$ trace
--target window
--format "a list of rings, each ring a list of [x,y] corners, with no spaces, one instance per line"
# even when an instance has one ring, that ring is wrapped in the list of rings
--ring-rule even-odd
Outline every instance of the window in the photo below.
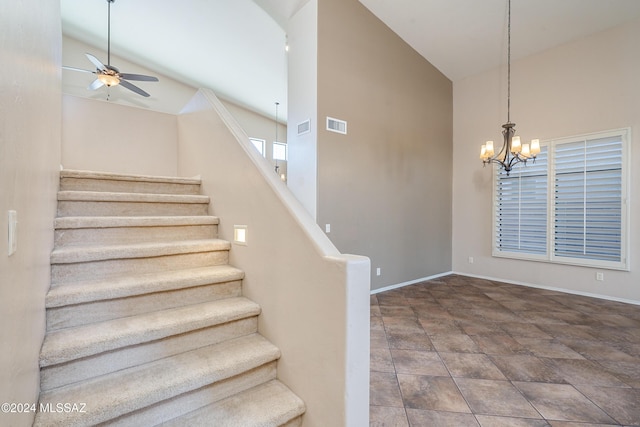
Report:
[[[281,160],[286,161],[288,156],[287,155],[287,145],[286,143],[278,142],[274,142],[273,145],[273,159],[276,160]]]
[[[496,169],[495,178],[494,228],[493,254],[499,256],[617,269],[628,269],[627,182],[627,153],[630,133],[629,128],[595,134],[549,141],[541,146],[541,152],[535,161],[515,167],[508,176],[504,171]]]
[[[263,139],[253,138],[249,138],[252,143],[254,146],[263,157],[265,157],[265,142],[267,142]]]

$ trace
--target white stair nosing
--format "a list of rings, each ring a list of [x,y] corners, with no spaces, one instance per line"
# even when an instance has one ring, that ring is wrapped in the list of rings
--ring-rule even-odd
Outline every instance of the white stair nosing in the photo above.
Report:
[[[83,246],[71,246],[54,249],[51,254],[50,261],[52,265],[59,264],[80,263],[84,262],[110,260],[115,259],[131,259],[153,257],[200,252],[223,251],[229,250],[231,246],[229,241],[218,239],[202,239],[195,240],[168,242],[155,242],[135,244],[109,245]]]
[[[160,203],[204,204],[208,204],[210,200],[209,196],[201,195],[167,194],[141,193],[121,192],[80,191],[72,190],[58,191],[58,201],[75,202],[115,202]]]
[[[201,408],[163,424],[167,427],[177,427],[185,425],[192,427],[215,425],[217,427],[250,427],[279,426],[300,416],[305,412],[305,403],[278,380],[270,381]]]
[[[219,218],[214,216],[206,215],[192,216],[94,216],[96,217],[88,216],[60,217],[56,218],[54,222],[54,226],[55,230],[98,228],[142,227],[180,226],[203,225],[219,225]]]
[[[49,366],[125,347],[159,339],[189,331],[258,315],[261,309],[257,304],[243,297],[236,297],[177,308],[117,319],[50,332],[45,337],[41,351],[40,362],[41,367]]]
[[[73,412],[65,413],[37,413],[34,426],[46,425],[51,426],[92,425],[107,421],[212,383],[232,377],[278,359],[281,353],[275,346],[259,335],[255,334],[210,346],[201,348],[146,364],[130,368],[90,380],[41,393],[40,404],[63,402],[86,402],[86,413]]]
[[[197,185],[201,185],[201,179],[194,177],[182,177],[160,176],[129,174],[120,174],[105,172],[100,172],[81,170],[63,169],[60,173],[60,178],[74,178],[83,179],[108,180],[142,182],[160,183]]]
[[[240,280],[244,279],[244,271],[228,265],[215,266],[155,273],[149,273],[136,276],[129,276],[69,283],[68,284],[61,283],[51,288],[46,297],[46,307],[51,308],[97,301],[120,298],[158,292],[188,288],[217,283],[221,283]]]

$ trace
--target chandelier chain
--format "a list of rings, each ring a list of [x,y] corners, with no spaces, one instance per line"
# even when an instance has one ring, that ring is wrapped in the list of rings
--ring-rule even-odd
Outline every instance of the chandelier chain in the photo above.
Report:
[[[511,64],[510,66],[511,58],[511,0],[508,0],[508,51],[507,56],[508,61],[507,68],[508,74],[507,83],[508,87],[507,88],[508,92],[507,101],[507,122],[510,123],[510,97],[511,75]]]
[[[481,152],[480,157],[484,165],[492,163],[500,165],[507,175],[517,163],[523,163],[526,165],[527,160],[535,160],[540,151],[539,139],[532,139],[530,143],[521,143],[520,137],[515,135],[515,123],[511,123],[510,116],[511,94],[511,0],[507,0],[508,4],[507,46],[507,123],[502,125],[504,142],[501,150],[496,153],[494,149],[493,141],[487,141],[486,144],[481,146]]]

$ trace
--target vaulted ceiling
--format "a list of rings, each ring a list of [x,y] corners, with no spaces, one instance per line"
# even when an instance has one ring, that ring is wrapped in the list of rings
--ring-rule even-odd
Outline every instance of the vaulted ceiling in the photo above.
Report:
[[[281,113],[286,116],[286,21],[308,0],[116,0],[112,5],[111,35],[112,53],[197,87],[209,87],[226,97],[264,114],[272,115],[274,102],[280,102]],[[506,22],[507,0],[361,0],[359,1],[449,78],[454,81],[497,67],[506,60]],[[512,0],[512,61],[640,17],[640,0]],[[108,0],[61,0],[63,32],[67,35],[106,51]]]

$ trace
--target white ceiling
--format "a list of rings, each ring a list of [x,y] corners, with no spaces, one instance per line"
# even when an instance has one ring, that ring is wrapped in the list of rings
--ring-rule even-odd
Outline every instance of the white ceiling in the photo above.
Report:
[[[113,54],[195,86],[212,88],[221,95],[264,114],[274,115],[274,102],[280,102],[280,114],[286,118],[286,22],[307,0],[117,0],[112,5],[111,37]],[[506,61],[506,22],[507,0],[359,0],[364,5],[449,78],[454,81],[494,68]],[[512,61],[640,17],[640,0],[512,0]],[[107,19],[107,0],[60,0],[64,34],[106,50]]]
[[[212,88],[222,97],[267,115],[275,116],[275,102],[280,102],[279,115],[286,117],[287,86],[286,41],[285,31],[264,10],[251,0],[116,0],[111,6],[111,54],[197,87]],[[63,33],[88,44],[107,51],[108,5],[107,0],[60,0]],[[91,64],[86,60],[87,69],[92,69]],[[99,58],[106,64],[107,58]]]
[[[507,38],[507,0],[359,0],[417,51],[454,82],[461,79],[496,67],[506,62]],[[615,26],[640,16],[640,0],[511,0],[511,45],[512,61]]]

